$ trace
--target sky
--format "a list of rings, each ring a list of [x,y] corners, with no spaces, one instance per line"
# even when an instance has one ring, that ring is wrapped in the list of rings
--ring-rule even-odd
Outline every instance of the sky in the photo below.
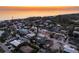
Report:
[[[36,16],[54,16],[62,14],[66,14],[79,13],[79,6],[0,6],[0,20],[9,20],[13,18],[15,19],[18,18],[24,18]]]
[[[76,5],[79,5],[79,4],[78,0],[0,0],[0,20],[8,20],[12,19],[13,16],[14,20],[16,18],[24,18],[34,16],[53,16],[63,14],[64,14],[79,13],[79,6]]]
[[[67,6],[74,6],[79,5],[79,1],[77,0],[0,0],[0,6],[62,6],[60,5]]]

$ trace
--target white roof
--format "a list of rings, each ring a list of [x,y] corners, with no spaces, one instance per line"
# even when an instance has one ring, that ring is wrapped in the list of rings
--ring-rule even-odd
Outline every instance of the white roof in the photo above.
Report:
[[[5,31],[0,31],[0,37],[4,32]]]
[[[57,24],[57,26],[62,26],[59,24]]]
[[[79,34],[79,31],[75,31],[72,33],[76,33]]]
[[[43,37],[45,37],[45,35],[40,33],[39,32],[38,36]]]
[[[65,45],[64,46],[64,51],[71,53],[78,53],[78,51],[73,48],[69,47],[71,46]]]
[[[19,46],[17,45],[21,44],[21,40],[13,40],[15,41],[11,41],[10,43],[15,46]]]
[[[47,30],[46,29],[42,29],[43,32],[47,32]]]
[[[36,35],[33,33],[29,34],[26,35],[30,37],[32,37]]]

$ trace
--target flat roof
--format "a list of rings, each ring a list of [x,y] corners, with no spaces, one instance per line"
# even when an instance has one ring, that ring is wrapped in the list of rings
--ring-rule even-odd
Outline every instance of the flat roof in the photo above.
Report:
[[[17,46],[20,44],[21,44],[21,40],[14,40],[10,42],[12,45]]]

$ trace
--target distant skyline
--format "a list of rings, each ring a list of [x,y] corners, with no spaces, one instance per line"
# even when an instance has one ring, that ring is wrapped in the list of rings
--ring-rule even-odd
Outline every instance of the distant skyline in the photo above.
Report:
[[[39,7],[35,6],[0,6],[0,20],[8,20],[12,18],[12,17],[15,18],[23,18],[35,16],[53,16],[62,14],[66,14],[79,13],[79,6],[37,6]]]
[[[79,6],[0,6],[0,11],[22,11],[35,10],[42,11],[40,10],[44,11],[42,10],[48,10],[46,11],[51,10],[55,10],[53,11],[60,10],[67,10],[65,11],[69,10],[68,11],[70,10],[79,11]]]

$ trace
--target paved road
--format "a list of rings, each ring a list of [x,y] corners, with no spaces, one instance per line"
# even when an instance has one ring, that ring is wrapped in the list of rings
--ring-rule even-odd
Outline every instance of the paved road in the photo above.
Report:
[[[8,48],[8,47],[4,45],[4,44],[0,42],[0,46],[5,52],[6,53],[11,53],[11,52]]]

